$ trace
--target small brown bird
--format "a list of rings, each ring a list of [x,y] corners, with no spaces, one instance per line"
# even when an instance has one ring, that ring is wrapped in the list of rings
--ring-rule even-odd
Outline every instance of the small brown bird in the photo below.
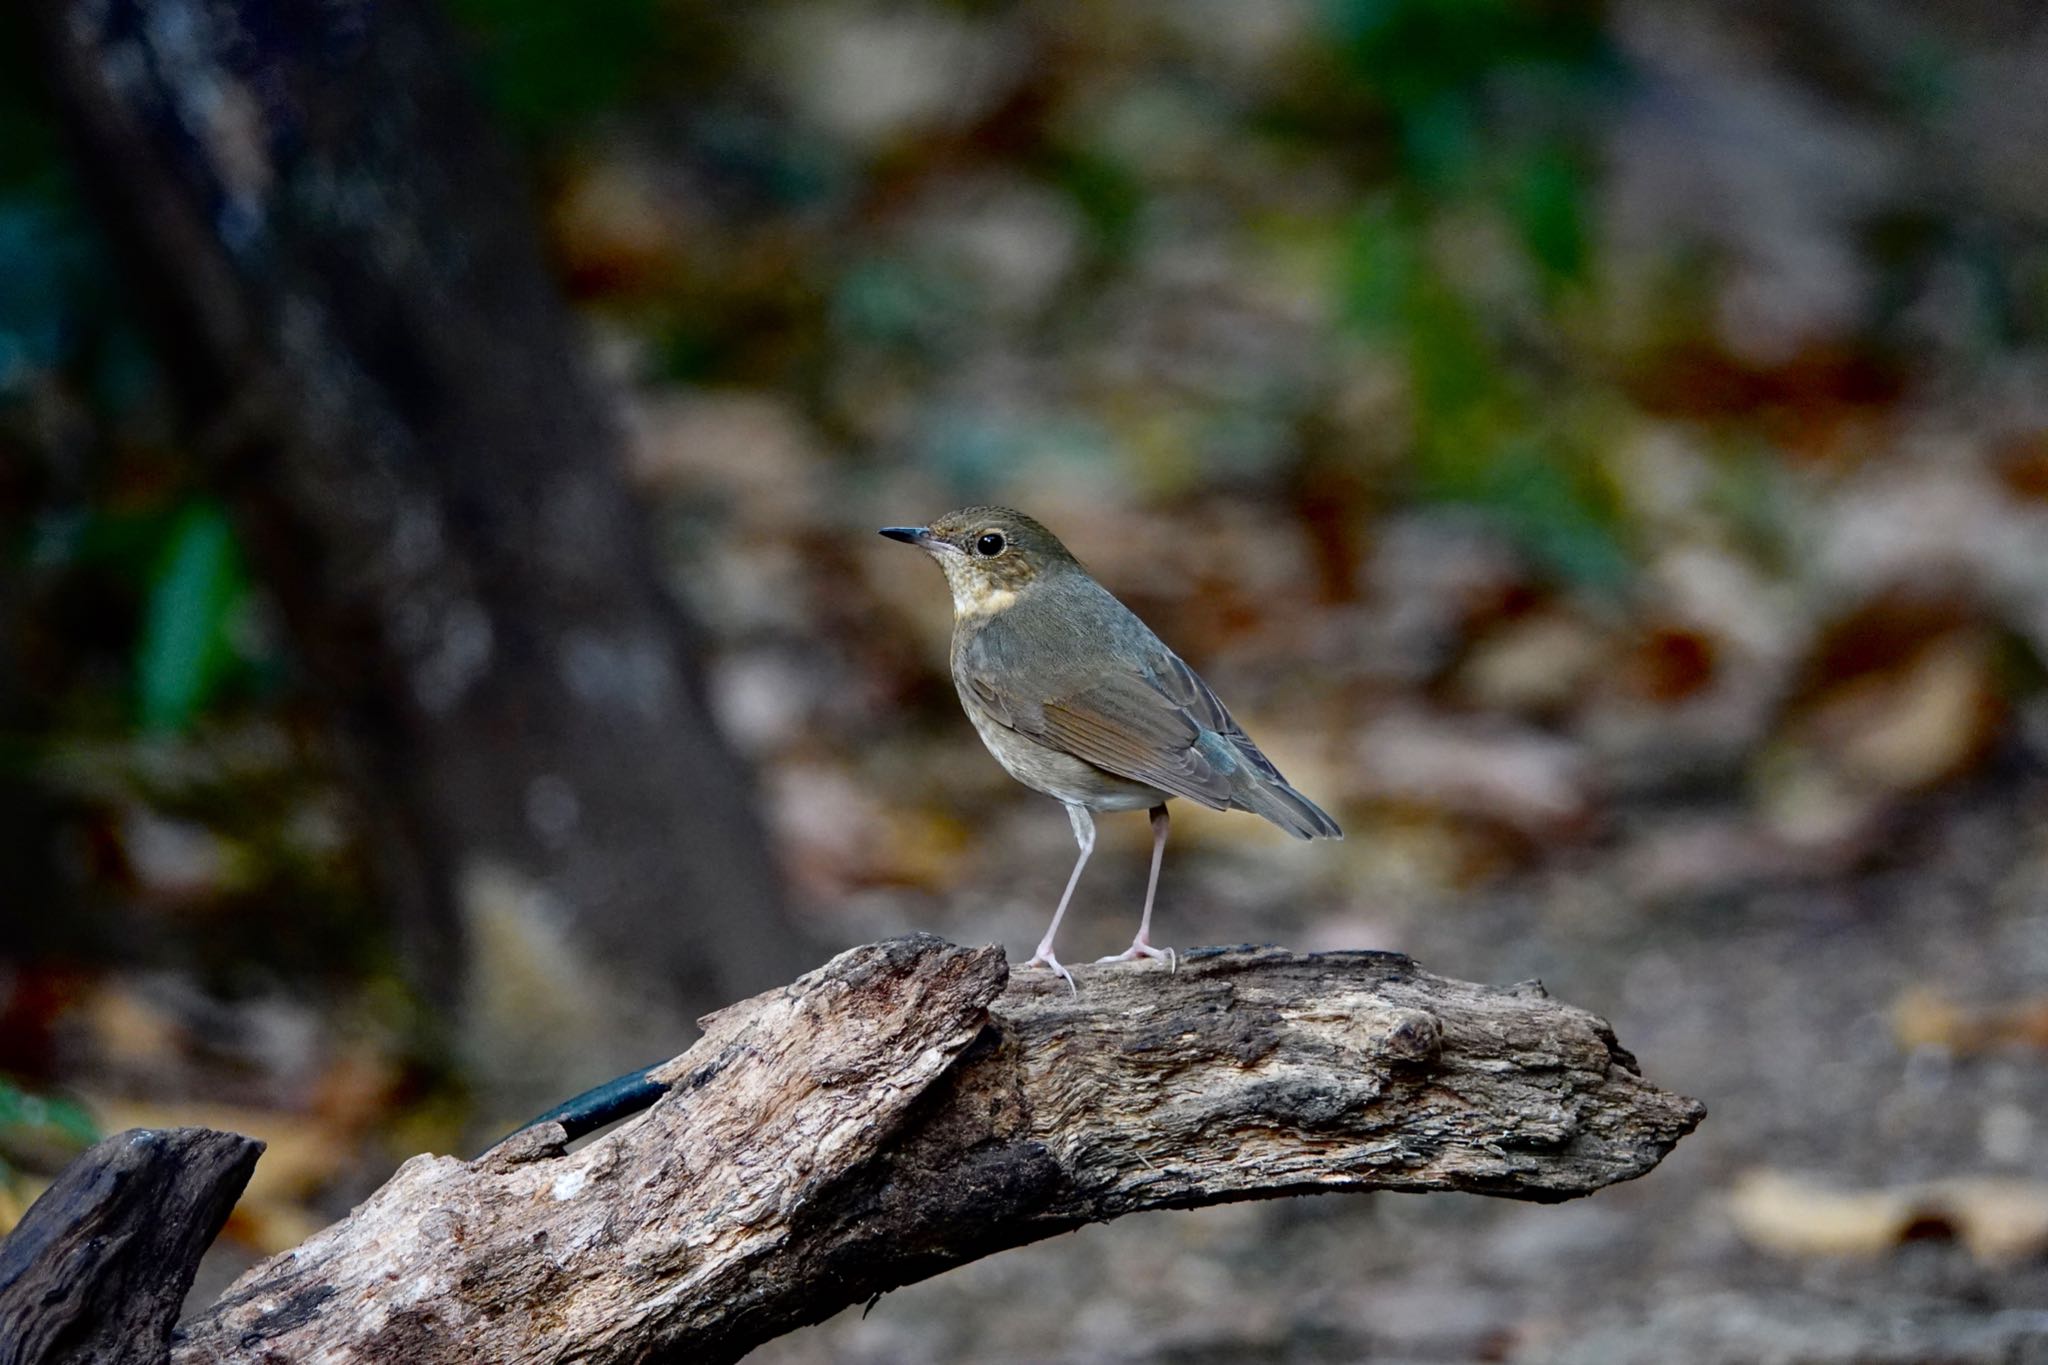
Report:
[[[1098,584],[1050,530],[1018,511],[985,505],[952,512],[923,527],[884,527],[880,534],[921,547],[941,565],[953,594],[955,617],[950,666],[963,706],[987,748],[1015,779],[1066,804],[1080,851],[1051,923],[1028,966],[1045,965],[1074,986],[1072,975],[1054,956],[1054,938],[1095,842],[1092,812],[1149,809],[1154,838],[1150,872],[1139,929],[1129,949],[1102,962],[1173,956],[1149,942],[1149,927],[1168,830],[1167,800],[1178,795],[1215,810],[1250,810],[1301,839],[1343,837],[1331,817],[1288,784],[1199,677],[1124,605]]]

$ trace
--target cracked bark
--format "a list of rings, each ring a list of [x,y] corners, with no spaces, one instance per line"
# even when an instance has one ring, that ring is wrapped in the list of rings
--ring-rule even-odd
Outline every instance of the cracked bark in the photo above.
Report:
[[[703,1040],[664,1069],[675,1088],[648,1111],[571,1153],[553,1127],[526,1131],[475,1161],[418,1156],[344,1220],[251,1272],[190,1323],[173,1356],[178,1365],[276,1361],[731,1361],[763,1341],[885,1291],[990,1253],[1131,1212],[1321,1191],[1466,1191],[1541,1201],[1565,1200],[1647,1172],[1702,1118],[1701,1105],[1645,1083],[1604,1022],[1529,985],[1500,989],[1435,977],[1399,955],[1215,948],[1188,954],[1177,974],[1154,967],[1079,968],[1080,998],[1039,973],[1011,973],[999,948],[965,949],[922,935],[854,949],[795,982],[710,1016]]]

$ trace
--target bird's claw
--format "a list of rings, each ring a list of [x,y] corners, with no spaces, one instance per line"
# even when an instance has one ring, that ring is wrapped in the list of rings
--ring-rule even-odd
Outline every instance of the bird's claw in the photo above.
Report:
[[[1032,959],[1023,964],[1023,969],[1027,970],[1041,966],[1049,967],[1056,975],[1064,980],[1075,998],[1078,999],[1078,987],[1070,971],[1054,957],[1048,947],[1041,947]]]
[[[1170,972],[1177,972],[1178,964],[1177,951],[1170,947],[1164,948],[1155,947],[1142,940],[1136,940],[1122,953],[1097,959],[1098,964],[1109,964],[1130,961],[1142,958],[1167,960]]]

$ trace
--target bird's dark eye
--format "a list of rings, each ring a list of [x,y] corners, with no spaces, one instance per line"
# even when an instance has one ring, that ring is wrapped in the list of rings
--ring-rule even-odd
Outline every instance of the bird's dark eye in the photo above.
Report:
[[[1006,547],[1006,540],[1000,532],[989,531],[982,534],[975,543],[976,552],[985,557],[993,557],[1001,554]]]

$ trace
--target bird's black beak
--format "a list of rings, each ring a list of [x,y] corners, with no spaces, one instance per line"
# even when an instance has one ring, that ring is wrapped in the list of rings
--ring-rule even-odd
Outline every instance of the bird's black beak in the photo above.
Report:
[[[916,546],[936,558],[950,555],[957,556],[963,553],[957,545],[925,527],[880,527],[881,535]]]
[[[962,554],[960,548],[952,542],[923,527],[889,527],[880,529],[880,534],[915,546],[935,557]]]

